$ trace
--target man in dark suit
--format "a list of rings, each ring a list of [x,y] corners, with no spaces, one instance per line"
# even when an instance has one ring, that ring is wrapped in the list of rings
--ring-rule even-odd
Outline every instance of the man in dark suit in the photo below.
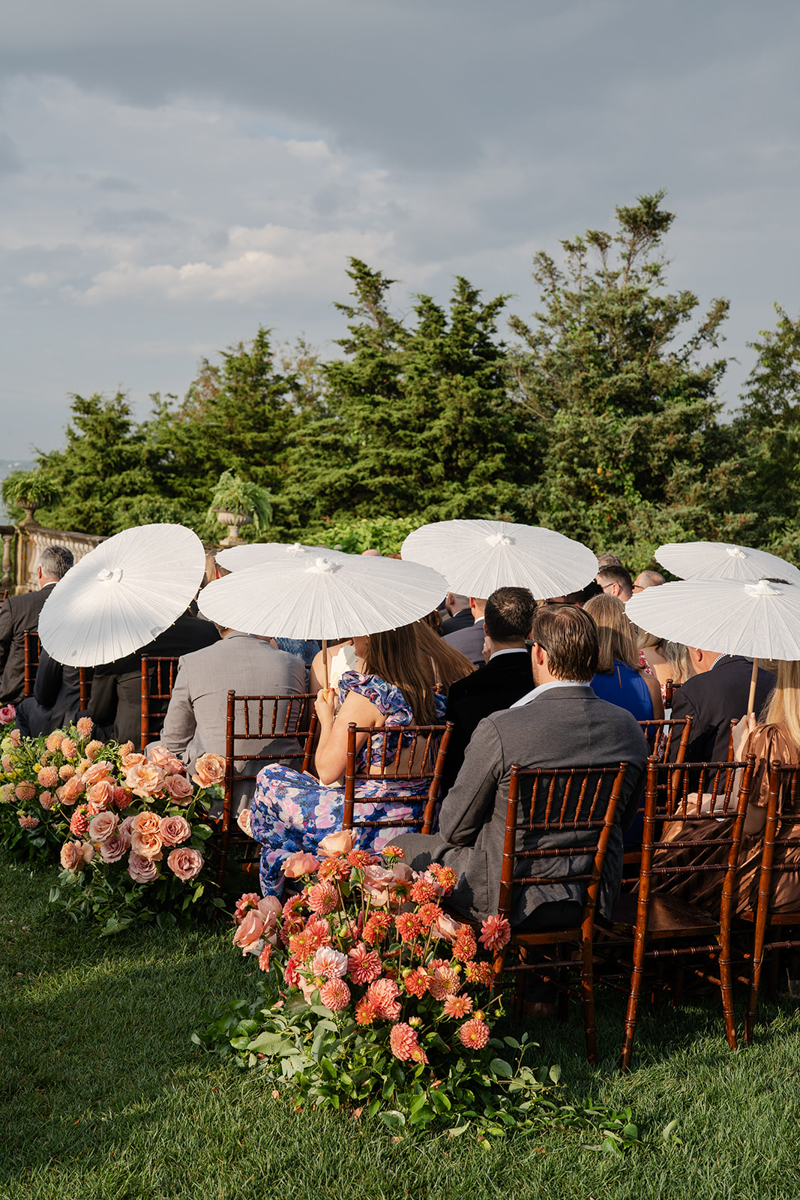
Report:
[[[461,629],[471,627],[474,623],[474,618],[470,609],[469,599],[467,596],[448,592],[445,602],[445,606],[450,616],[442,621],[441,626],[442,637]]]
[[[24,696],[24,644],[26,631],[37,633],[39,615],[53,587],[73,565],[73,554],[64,546],[48,546],[40,555],[37,570],[39,590],[7,598],[0,607],[0,667],[2,674],[0,685],[0,703],[16,705]]]
[[[599,893],[599,911],[609,917],[621,887],[624,831],[632,824],[644,787],[648,748],[640,726],[630,713],[595,696],[589,685],[598,660],[597,632],[592,618],[577,606],[543,605],[534,614],[531,633],[533,675],[537,686],[508,710],[497,712],[481,721],[470,742],[458,778],[441,805],[438,835],[407,834],[397,839],[411,868],[423,871],[433,861],[454,867],[459,879],[450,900],[454,908],[478,920],[497,912],[510,772],[514,763],[524,767],[571,768],[628,765],[623,791],[610,835]],[[590,869],[593,853],[577,849],[585,846],[585,834],[577,829],[545,835],[547,847],[576,847],[575,854],[549,858],[547,872],[554,882],[527,886],[516,891],[511,924],[550,929],[579,917],[584,886],[569,879]],[[543,835],[529,845],[541,844]]]
[[[728,760],[731,721],[740,719],[747,711],[753,663],[742,656],[725,655],[689,647],[689,654],[696,673],[675,689],[673,697],[672,719],[681,719],[691,715],[693,719],[690,742],[685,756],[686,763],[721,762]],[[760,713],[776,682],[774,674],[760,668],[758,672],[754,707],[756,715]],[[672,758],[678,753],[677,738],[672,745]]]
[[[42,649],[37,669],[33,695],[24,698],[17,706],[16,724],[23,737],[46,735],[57,729],[67,727],[76,719],[80,708],[80,670],[75,667],[64,666],[50,657],[47,651]]]
[[[444,635],[444,640],[467,657],[475,665],[479,667],[483,665],[483,651],[485,635],[484,624],[484,613],[486,600],[482,598],[469,597],[469,608],[473,620],[471,624]]]
[[[480,721],[494,712],[510,707],[533,687],[531,656],[525,644],[536,607],[536,602],[528,588],[508,587],[496,590],[487,600],[485,611],[485,635],[489,642],[490,656],[486,664],[473,673],[452,684],[449,691],[445,720],[454,724],[445,763],[442,785],[444,795],[452,787],[463,762],[468,743]]]
[[[95,721],[95,735],[103,740],[132,741],[138,750],[141,734],[141,661],[143,657],[181,657],[215,644],[221,639],[215,625],[187,611],[150,643],[129,656],[95,668],[87,714]]]

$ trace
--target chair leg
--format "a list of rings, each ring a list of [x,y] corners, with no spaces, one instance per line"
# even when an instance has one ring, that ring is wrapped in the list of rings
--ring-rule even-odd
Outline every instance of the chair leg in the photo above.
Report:
[[[737,1039],[734,1015],[730,941],[727,945],[722,946],[719,961],[720,987],[726,1034],[729,1046],[733,1050],[737,1050]]]
[[[593,946],[590,938],[584,938],[582,946],[582,964],[581,981],[582,1003],[588,1060],[593,1067],[597,1066],[598,1058],[597,1054],[595,1020],[593,985]]]
[[[630,1070],[641,989],[646,941],[645,936],[638,936],[634,948],[633,965],[630,990],[626,1013],[621,1063],[622,1072]]]
[[[763,943],[754,950],[750,985],[749,989],[744,1031],[744,1042],[748,1045],[752,1043],[757,1007],[761,973],[763,962]]]

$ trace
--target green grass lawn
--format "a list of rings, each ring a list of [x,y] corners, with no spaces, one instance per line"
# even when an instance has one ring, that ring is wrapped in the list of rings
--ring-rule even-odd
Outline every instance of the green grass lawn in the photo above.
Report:
[[[581,1023],[576,1010],[567,1024],[545,1023],[531,1030],[541,1045],[541,1062],[561,1063],[566,1096],[632,1107],[645,1144],[619,1159],[584,1148],[585,1136],[552,1130],[531,1136],[513,1136],[486,1152],[471,1136],[395,1140],[380,1122],[294,1109],[273,1097],[267,1080],[222,1064],[198,1051],[189,1038],[204,1016],[252,988],[255,963],[232,949],[230,927],[163,933],[149,928],[106,940],[49,913],[45,903],[50,875],[0,861],[0,1196],[3,1200],[193,1198],[233,1200],[243,1197],[327,1198],[481,1200],[485,1197],[570,1199],[794,1197],[800,1195],[800,1014],[790,1003],[762,1004],[756,1045],[733,1054],[727,1048],[718,1004],[712,999],[654,1013],[645,1008],[638,1027],[635,1071],[623,1078],[616,1071],[624,1012],[621,998],[602,989],[597,997],[601,1068],[593,1073],[585,1063]],[[675,1119],[677,1140],[664,1143],[660,1131]]]

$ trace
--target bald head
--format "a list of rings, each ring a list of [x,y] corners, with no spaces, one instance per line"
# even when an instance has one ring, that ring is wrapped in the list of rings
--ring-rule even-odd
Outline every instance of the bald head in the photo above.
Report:
[[[633,584],[633,593],[637,594],[648,588],[662,585],[666,582],[664,578],[659,572],[652,570],[645,570],[638,575]]]

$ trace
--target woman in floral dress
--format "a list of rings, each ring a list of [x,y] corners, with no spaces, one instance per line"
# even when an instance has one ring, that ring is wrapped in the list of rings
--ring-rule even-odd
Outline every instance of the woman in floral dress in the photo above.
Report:
[[[250,832],[262,846],[260,879],[263,895],[279,894],[284,884],[283,862],[298,850],[314,854],[322,839],[342,826],[348,724],[374,729],[442,723],[447,698],[435,694],[431,662],[420,649],[414,624],[395,630],[353,639],[355,652],[365,665],[365,672],[348,671],[341,678],[338,689],[338,707],[333,691],[320,690],[315,704],[320,732],[315,758],[318,779],[275,763],[268,765],[259,774],[250,813]],[[360,782],[356,798],[376,802],[358,805],[358,816],[367,819],[418,817],[428,793],[428,779],[388,781]],[[356,846],[377,851],[405,830],[400,827],[356,830]],[[356,768],[359,773],[380,762],[380,738],[373,747],[368,733],[358,735]],[[400,732],[388,739],[387,762],[393,762],[398,753],[408,755]],[[387,794],[392,795],[390,803],[380,803]]]

